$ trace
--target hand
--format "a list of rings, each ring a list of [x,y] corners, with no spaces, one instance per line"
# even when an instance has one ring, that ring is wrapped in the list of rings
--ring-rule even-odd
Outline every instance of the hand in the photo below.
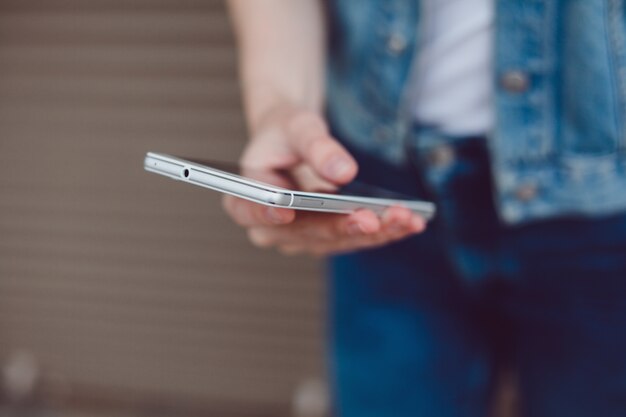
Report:
[[[425,220],[402,207],[391,207],[380,218],[370,210],[360,210],[350,214],[319,213],[264,206],[227,195],[223,200],[225,209],[234,221],[247,229],[251,242],[260,247],[276,247],[281,252],[287,254],[307,253],[317,255],[326,255],[383,245],[425,230]],[[286,188],[296,188],[312,191],[333,191],[340,185],[350,182],[355,177],[358,168],[354,159],[329,133],[325,122],[318,114],[291,106],[287,106],[273,110],[258,124],[255,135],[245,150],[241,160],[243,166],[268,172],[261,180]],[[290,172],[290,177],[285,176],[284,172]]]

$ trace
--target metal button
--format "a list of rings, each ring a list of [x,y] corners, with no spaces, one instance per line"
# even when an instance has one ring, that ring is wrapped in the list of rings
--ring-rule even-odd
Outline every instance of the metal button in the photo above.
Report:
[[[454,151],[452,147],[448,145],[442,145],[434,148],[429,151],[427,155],[427,162],[429,166],[438,168],[442,168],[448,166],[454,162],[455,156]]]
[[[521,71],[515,70],[504,73],[501,79],[501,83],[504,89],[510,92],[519,93],[526,91],[528,89],[530,82],[527,74]]]
[[[387,41],[387,47],[390,52],[397,55],[403,52],[406,48],[408,44],[407,39],[403,36],[397,33],[392,33],[389,37]]]
[[[538,187],[534,184],[526,184],[522,185],[516,189],[514,194],[519,201],[525,202],[529,201],[533,199],[537,196],[538,192]]]

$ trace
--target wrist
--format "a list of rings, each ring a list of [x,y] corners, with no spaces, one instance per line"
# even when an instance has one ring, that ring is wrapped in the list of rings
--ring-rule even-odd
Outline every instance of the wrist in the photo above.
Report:
[[[247,90],[245,107],[247,124],[251,137],[254,137],[260,132],[279,120],[285,120],[302,112],[306,112],[321,115],[321,105],[312,104],[310,100],[304,99],[296,99],[285,94],[281,94],[275,89],[266,84],[265,85],[253,88]]]

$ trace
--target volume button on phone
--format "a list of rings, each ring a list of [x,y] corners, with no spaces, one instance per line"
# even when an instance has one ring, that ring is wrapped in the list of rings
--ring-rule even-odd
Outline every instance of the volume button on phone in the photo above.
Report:
[[[302,197],[298,197],[296,201],[297,201],[297,205],[301,207],[312,208],[323,208],[324,206],[324,201],[319,199]]]

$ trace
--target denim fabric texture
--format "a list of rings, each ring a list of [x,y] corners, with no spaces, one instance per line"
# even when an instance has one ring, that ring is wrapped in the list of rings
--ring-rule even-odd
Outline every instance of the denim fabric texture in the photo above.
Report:
[[[626,417],[626,215],[620,214],[593,220],[576,217],[565,217],[513,226],[500,222],[496,216],[489,150],[485,139],[468,138],[455,140],[448,148],[412,149],[406,162],[390,164],[352,147],[361,167],[358,179],[418,198],[435,200],[440,212],[425,233],[382,248],[338,256],[330,260],[330,297],[331,375],[334,386],[336,413],[339,417],[464,417],[487,416],[496,374],[506,367],[516,370],[523,416],[532,417]]]
[[[512,224],[571,215],[590,216],[610,215],[626,210],[626,17],[623,0],[495,0],[496,10],[493,78],[495,88],[496,126],[492,132],[487,132],[490,162],[494,176],[496,210],[500,218]],[[389,162],[399,166],[405,159],[407,142],[415,141],[426,147],[449,142],[453,139],[437,134],[435,125],[426,132],[413,132],[411,116],[413,64],[419,51],[420,2],[416,0],[335,0],[327,2],[329,20],[328,117],[340,135],[359,149],[382,156]]]

